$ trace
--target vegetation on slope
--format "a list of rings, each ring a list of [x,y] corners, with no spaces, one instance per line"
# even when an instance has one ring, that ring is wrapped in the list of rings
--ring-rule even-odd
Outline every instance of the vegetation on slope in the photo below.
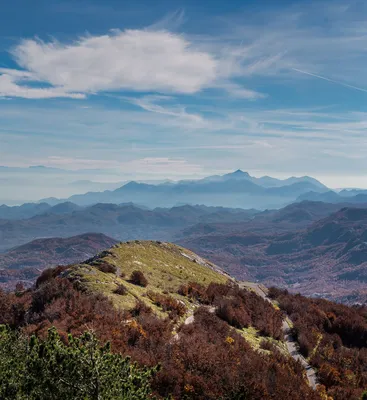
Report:
[[[55,329],[50,329],[46,340],[40,340],[33,336],[29,339],[25,336],[0,326],[0,398],[4,400],[57,400],[62,399],[85,400],[99,399],[110,400],[126,399],[145,400],[151,396],[150,380],[156,369],[139,369],[128,357],[124,358],[119,354],[112,354],[108,343],[101,346],[95,336],[89,333],[84,334],[78,338],[69,335],[67,345],[61,341],[60,337]]]
[[[179,295],[178,290],[184,283],[191,282],[207,286],[211,283],[226,283],[230,278],[208,262],[203,260],[190,251],[168,243],[149,241],[135,241],[119,244],[82,264],[76,265],[67,270],[67,274],[70,279],[77,281],[81,288],[90,292],[100,293],[111,299],[114,304],[122,309],[128,309],[134,306],[137,300],[141,301],[155,311],[158,315],[167,316],[168,312],[163,310],[152,297],[152,293],[170,296],[183,303],[188,307],[188,313],[194,306],[183,296]],[[132,275],[140,271],[147,281],[146,285],[136,284]],[[121,284],[126,290],[123,296],[115,292]]]
[[[102,343],[110,342],[113,353],[128,356],[142,367],[153,368],[160,364],[160,371],[150,380],[153,393],[160,398],[171,396],[175,399],[243,399],[268,400],[276,398],[283,399],[320,399],[320,395],[308,386],[301,366],[273,345],[279,337],[280,313],[254,294],[240,289],[224,275],[190,252],[173,245],[150,242],[120,244],[86,263],[71,267],[62,267],[44,272],[38,280],[34,289],[18,293],[0,293],[0,323],[20,330],[23,334],[46,338],[49,329],[54,325],[64,343],[68,343],[68,334],[78,337],[91,330]],[[256,350],[242,337],[243,329],[255,329],[266,342],[261,349]],[[146,287],[129,282],[134,271],[141,271],[147,280]],[[120,290],[116,282],[125,288]]]
[[[309,362],[317,369],[319,382],[326,387],[328,394],[335,400],[361,400],[363,391],[367,389],[367,307],[360,306],[350,307],[320,299],[312,299],[297,295],[293,295],[284,290],[270,288],[269,295],[277,300],[281,309],[287,312],[294,324],[293,334],[300,345],[300,349],[304,356],[309,358]]]

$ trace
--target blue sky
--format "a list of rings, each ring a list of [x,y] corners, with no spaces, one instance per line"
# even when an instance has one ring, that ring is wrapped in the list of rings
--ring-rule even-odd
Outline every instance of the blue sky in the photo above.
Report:
[[[34,200],[38,197],[67,195],[90,188],[84,181],[99,182],[103,188],[131,179],[150,180],[190,178],[231,171],[240,168],[258,176],[266,174],[279,177],[294,175],[312,175],[332,187],[367,187],[366,159],[367,141],[367,77],[366,73],[367,7],[362,1],[297,1],[146,1],[41,1],[13,0],[2,5],[0,21],[0,165],[8,166],[0,171],[3,201]],[[28,169],[33,165],[42,165],[56,170]]]

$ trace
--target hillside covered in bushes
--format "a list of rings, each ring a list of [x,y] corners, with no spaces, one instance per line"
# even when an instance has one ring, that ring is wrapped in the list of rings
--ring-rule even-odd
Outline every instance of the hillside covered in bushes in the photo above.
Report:
[[[185,249],[170,244],[157,242],[132,242],[117,245],[82,264],[60,267],[44,271],[33,289],[23,290],[19,285],[14,293],[0,292],[0,324],[4,325],[0,338],[0,379],[5,383],[0,398],[9,399],[78,398],[133,399],[138,386],[137,382],[142,382],[146,398],[201,399],[310,399],[326,399],[327,382],[314,391],[308,384],[303,366],[291,358],[284,343],[282,327],[284,314],[269,302],[250,290],[243,289],[214,265]],[[93,393],[89,390],[72,392],[77,375],[82,387],[97,387]],[[121,383],[110,385],[111,378],[104,375],[106,368],[114,370],[112,375]],[[359,399],[363,391],[357,389],[350,398]],[[39,393],[46,388],[51,397],[40,397]],[[131,369],[134,379],[126,374],[126,368]],[[58,368],[55,373],[50,373],[56,361]],[[80,375],[70,374],[69,366]],[[126,395],[126,386],[131,392]]]
[[[292,333],[299,344],[302,353],[317,370],[319,383],[327,387],[327,392],[334,400],[353,399],[359,399],[367,395],[365,391],[367,387],[367,306],[350,307],[321,299],[312,299],[298,295],[293,295],[284,290],[271,288],[268,293],[272,298],[276,299],[281,310],[285,311],[293,323]]]

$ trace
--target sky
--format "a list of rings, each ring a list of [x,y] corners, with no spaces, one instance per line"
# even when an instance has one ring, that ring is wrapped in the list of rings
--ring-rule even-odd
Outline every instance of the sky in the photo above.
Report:
[[[0,24],[0,167],[0,201],[11,203],[51,196],[64,196],[89,190],[112,188],[129,180],[154,180],[195,178],[242,169],[255,176],[268,175],[279,177],[311,175],[331,187],[367,187],[367,75],[365,71],[367,63],[367,5],[362,1],[277,1],[159,0],[155,1],[95,0],[34,0],[12,0],[1,5]]]

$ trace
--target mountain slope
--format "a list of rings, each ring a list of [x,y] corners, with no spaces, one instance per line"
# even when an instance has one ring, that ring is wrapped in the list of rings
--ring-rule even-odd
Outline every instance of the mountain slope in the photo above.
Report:
[[[82,263],[72,266],[45,270],[31,290],[8,294],[0,292],[0,324],[6,324],[21,331],[23,335],[36,335],[42,338],[53,325],[64,339],[68,333],[78,336],[87,329],[97,336],[102,343],[109,342],[113,351],[129,357],[140,366],[160,366],[151,382],[152,388],[158,399],[173,398],[180,400],[230,400],[243,398],[244,393],[250,399],[270,400],[277,398],[300,400],[321,400],[321,396],[308,385],[304,369],[292,359],[283,340],[282,326],[283,316],[271,303],[251,290],[242,289],[213,265],[187,250],[168,243],[136,241],[132,243],[121,243]],[[140,278],[136,280],[138,270]]]
[[[228,219],[223,219],[223,221],[210,221],[208,217],[205,222],[200,222],[187,228],[182,231],[177,233],[175,240],[187,239],[211,233],[222,234],[240,233],[245,231],[255,233],[261,232],[267,235],[283,232],[295,231],[306,228],[314,222],[326,217],[337,211],[341,208],[340,204],[306,201],[294,203],[278,210],[268,210],[261,212],[254,212],[253,216],[247,221],[239,221],[233,222]]]
[[[344,190],[338,193],[333,191],[319,192],[311,191],[301,194],[297,199],[297,201],[302,201],[306,200],[311,201],[321,201],[331,203],[346,203],[359,205],[367,202],[367,196],[366,191],[362,190],[354,190],[348,191]]]
[[[8,290],[13,290],[18,282],[22,282],[25,287],[31,287],[43,269],[58,265],[66,265],[78,262],[92,256],[98,252],[108,248],[117,243],[115,240],[102,234],[94,233],[88,233],[77,236],[66,238],[54,238],[38,239],[26,244],[12,249],[4,253],[0,253],[0,288]]]
[[[192,235],[178,240],[179,243],[212,260],[224,268],[232,275],[240,279],[257,280],[269,285],[276,284],[307,295],[320,296],[349,303],[367,301],[367,277],[366,273],[367,263],[367,209],[344,208],[327,217],[313,223],[304,229],[299,230],[295,229],[279,233],[268,231],[251,231],[244,226],[242,230],[230,231],[218,230],[210,232],[209,226],[206,233]]]
[[[102,250],[111,247],[117,241],[102,234],[92,233],[87,233],[82,235],[66,238],[54,238],[38,239],[26,244],[12,249],[4,253],[0,253],[0,269],[16,269],[33,268],[42,269],[53,266],[71,264],[92,256]]]

